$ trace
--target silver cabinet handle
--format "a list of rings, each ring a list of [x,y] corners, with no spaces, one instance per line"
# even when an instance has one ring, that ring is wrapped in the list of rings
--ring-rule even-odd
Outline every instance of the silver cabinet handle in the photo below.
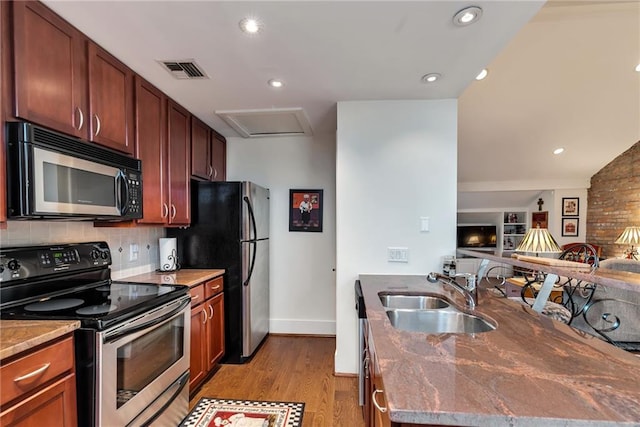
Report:
[[[81,130],[83,126],[84,122],[84,116],[82,110],[78,107],[76,107],[79,117],[79,125],[77,126],[77,130]]]
[[[46,363],[46,364],[39,368],[29,373],[19,377],[13,379],[14,382],[18,382],[32,378],[42,373],[48,369],[50,365],[50,363]]]
[[[96,120],[96,131],[94,135],[94,136],[98,136],[99,132],[100,134],[101,126],[101,122],[98,115],[96,114],[94,114],[94,116]]]
[[[197,295],[194,295],[190,297],[192,301],[194,301],[198,299],[199,297],[199,295],[195,294]]]
[[[177,214],[177,210],[174,204],[171,204],[171,210],[172,212],[171,219],[175,218]]]
[[[209,176],[207,177],[212,177],[214,170],[212,166],[210,165],[208,165],[209,170],[207,175]]]
[[[169,209],[166,203],[163,203],[163,209],[162,218],[166,218],[167,217],[169,213]]]
[[[218,174],[217,168],[213,168],[214,172],[214,174],[213,179],[216,179]]]
[[[220,289],[221,286],[219,285],[215,286],[212,286],[211,289],[213,291],[218,291],[216,290]]]
[[[381,390],[377,390],[377,389],[373,391],[372,396],[372,401],[374,405],[381,413],[385,413],[387,410],[387,408],[385,407],[381,407],[378,403],[376,399],[376,394],[378,393],[382,393],[385,391]]]
[[[212,305],[207,306],[209,307],[210,313],[210,319],[212,319],[214,315],[214,310],[212,306]]]
[[[203,319],[202,323],[205,324],[207,320],[207,314],[205,310],[203,309],[202,313],[203,315]]]

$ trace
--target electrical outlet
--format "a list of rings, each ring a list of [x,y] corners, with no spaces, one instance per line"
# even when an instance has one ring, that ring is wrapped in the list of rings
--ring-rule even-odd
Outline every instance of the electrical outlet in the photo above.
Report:
[[[130,244],[129,259],[130,262],[139,260],[138,259],[139,253],[139,245],[137,244]]]
[[[408,248],[404,247],[388,247],[388,262],[397,262],[408,263]]]

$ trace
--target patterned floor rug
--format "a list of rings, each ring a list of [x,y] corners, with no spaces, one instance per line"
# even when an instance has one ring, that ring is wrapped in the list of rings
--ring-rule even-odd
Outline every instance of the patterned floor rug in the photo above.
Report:
[[[231,400],[208,398],[201,398],[193,410],[178,427],[301,427],[305,404],[296,402],[277,402],[265,401]]]

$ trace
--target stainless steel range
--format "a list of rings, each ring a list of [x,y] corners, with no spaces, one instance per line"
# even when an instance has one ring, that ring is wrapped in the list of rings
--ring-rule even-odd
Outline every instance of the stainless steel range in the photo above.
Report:
[[[0,248],[0,314],[3,319],[21,319],[80,320],[81,328],[75,331],[78,409],[78,421],[80,426],[99,426],[178,425],[188,412],[190,300],[187,287],[176,285],[158,285],[112,281],[110,275],[111,254],[106,242],[8,248]]]

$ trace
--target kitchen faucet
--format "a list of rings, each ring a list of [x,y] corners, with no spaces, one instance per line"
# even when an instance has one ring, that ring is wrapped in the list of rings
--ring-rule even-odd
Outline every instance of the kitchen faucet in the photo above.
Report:
[[[471,273],[460,273],[456,274],[452,277],[446,276],[439,273],[432,272],[427,275],[427,280],[432,283],[440,282],[443,284],[451,286],[457,291],[462,294],[465,299],[467,307],[471,310],[474,310],[477,303],[477,296],[476,275]],[[466,282],[465,286],[460,285],[455,279],[455,277],[464,277]]]

